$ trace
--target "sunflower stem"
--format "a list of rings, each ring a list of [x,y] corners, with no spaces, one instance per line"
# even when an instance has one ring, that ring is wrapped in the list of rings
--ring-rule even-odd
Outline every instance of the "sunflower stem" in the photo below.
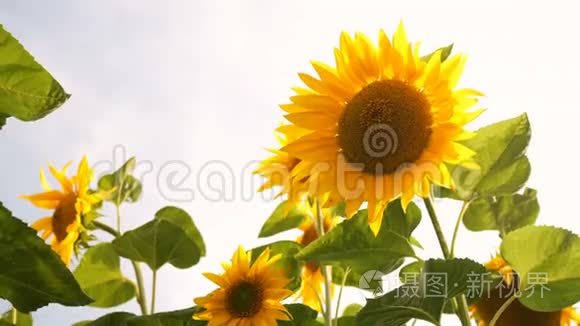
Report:
[[[117,227],[117,232],[120,233],[121,233],[121,218],[120,209],[120,205],[115,205],[116,209],[116,213]]]
[[[139,304],[142,315],[148,315],[144,287],[143,276],[138,262],[131,260],[130,261],[133,267],[137,283],[136,299]],[[94,226],[103,231],[111,235],[116,238],[120,237],[122,235],[111,227],[103,223],[97,221],[93,221]]]
[[[471,202],[467,201],[463,203],[463,204],[460,212],[455,225],[451,243],[450,256],[450,258],[454,258],[455,247],[458,234],[460,226],[462,222],[466,211],[470,203]]]
[[[156,295],[157,277],[157,271],[155,268],[152,273],[152,281],[151,300],[151,314],[154,314],[155,312]]]
[[[424,197],[424,202],[430,218],[442,251],[444,258],[448,260],[452,258],[450,250],[446,240],[445,239],[443,231],[438,219],[433,203],[430,197]],[[454,301],[457,306],[456,313],[461,322],[462,326],[469,326],[471,325],[467,303],[465,296],[462,293],[457,300],[453,299],[450,301]]]
[[[516,295],[514,295],[511,297],[503,303],[503,304],[495,314],[489,325],[491,326],[495,326],[501,316],[510,305],[516,300],[518,296]]]
[[[347,267],[347,268],[344,273],[343,278],[339,292],[337,300],[335,315],[334,326],[338,326],[338,318],[340,311],[340,306],[344,287],[345,287],[347,279],[351,271],[351,267]]]
[[[324,278],[324,287],[325,293],[324,297],[325,301],[324,317],[326,326],[332,326],[332,312],[331,283],[332,271],[330,266],[321,266],[321,270]],[[325,232],[324,223],[324,219],[321,207],[320,206],[320,202],[316,199],[317,219],[317,224],[319,238],[323,236]]]

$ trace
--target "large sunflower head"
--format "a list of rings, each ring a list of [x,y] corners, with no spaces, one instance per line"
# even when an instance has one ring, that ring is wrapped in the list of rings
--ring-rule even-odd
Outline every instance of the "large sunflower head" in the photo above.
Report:
[[[291,316],[281,302],[294,292],[285,288],[291,281],[274,265],[282,256],[270,257],[270,250],[266,248],[255,261],[251,264],[251,255],[240,246],[233,256],[231,264],[223,264],[224,270],[223,274],[206,273],[203,275],[220,287],[206,296],[195,299],[195,303],[206,309],[195,315],[193,319],[208,320],[210,326],[233,325],[264,325],[273,326],[277,325],[277,320],[290,320]]]
[[[402,24],[391,40],[381,30],[376,45],[360,32],[352,36],[346,33],[341,34],[339,47],[334,50],[336,63],[334,67],[318,62],[312,62],[317,77],[306,74],[299,75],[307,87],[295,89],[297,95],[290,97],[290,103],[281,105],[290,124],[282,132],[300,135],[281,148],[282,152],[301,161],[293,169],[291,177],[307,181],[309,194],[331,205],[345,201],[347,213],[350,217],[366,200],[369,210],[369,222],[376,233],[380,227],[382,213],[390,200],[400,195],[405,208],[415,195],[428,196],[431,184],[453,187],[446,164],[470,164],[473,152],[458,142],[472,135],[463,128],[480,114],[481,110],[469,111],[481,94],[472,89],[456,89],[465,61],[465,56],[460,54],[443,59],[440,50],[427,57],[421,57],[418,45],[409,43]]]
[[[321,302],[324,278],[320,266],[314,262],[307,262],[303,267],[301,273],[301,286],[297,294],[298,298],[302,299],[303,303],[318,311],[322,311]],[[317,228],[312,218],[302,223],[299,228],[303,233],[297,238],[296,242],[305,247],[317,239],[319,236]],[[324,228],[325,232],[329,231],[337,222],[337,219],[331,214],[330,209],[323,209],[322,212],[324,216]]]
[[[479,326],[487,326],[500,308],[517,290],[517,275],[513,270],[501,256],[497,256],[485,265],[489,271],[501,273],[502,277],[502,282],[488,292],[486,291],[481,299],[470,307],[473,317],[477,322]],[[569,307],[559,311],[547,312],[532,311],[517,300],[514,300],[501,315],[496,324],[498,326],[528,325],[541,326],[569,326],[580,323],[580,316],[573,307]]]
[[[42,169],[40,173],[40,179],[44,192],[30,195],[24,195],[20,197],[27,200],[37,207],[52,210],[52,215],[44,217],[32,224],[32,228],[40,232],[43,239],[47,240],[51,238],[51,246],[59,255],[65,264],[70,264],[73,252],[81,234],[84,230],[82,223],[82,218],[91,212],[96,204],[102,199],[98,193],[91,193],[89,188],[92,177],[92,171],[85,156],[78,165],[77,174],[69,178],[65,175],[70,163],[66,164],[60,171],[50,164],[49,171],[61,186],[61,190],[53,189],[48,183]]]

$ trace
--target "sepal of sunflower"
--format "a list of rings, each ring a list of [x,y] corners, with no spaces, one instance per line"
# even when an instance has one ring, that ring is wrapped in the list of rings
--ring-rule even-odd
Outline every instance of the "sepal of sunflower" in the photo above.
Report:
[[[270,256],[270,248],[265,249],[252,264],[251,252],[246,252],[241,245],[233,255],[231,262],[221,264],[224,270],[222,274],[205,273],[203,275],[219,287],[204,297],[196,298],[194,303],[206,309],[192,317],[197,320],[207,320],[209,326],[237,325],[244,325],[248,326],[261,325],[276,326],[278,320],[291,320],[292,317],[286,308],[280,302],[294,293],[286,288],[290,281],[285,275],[285,271],[281,270],[274,264],[281,259],[281,255]]]
[[[20,197],[31,202],[34,206],[52,211],[51,215],[41,218],[30,226],[38,231],[43,239],[49,240],[53,250],[58,253],[62,260],[66,265],[70,264],[73,252],[75,252],[80,244],[90,239],[86,233],[86,228],[83,220],[92,213],[102,200],[100,194],[89,189],[93,174],[85,156],[78,165],[76,174],[67,178],[67,171],[70,166],[70,162],[59,170],[49,164],[49,171],[59,184],[61,190],[53,189],[48,182],[42,169],[40,173],[40,180],[44,192],[30,195],[24,195]]]

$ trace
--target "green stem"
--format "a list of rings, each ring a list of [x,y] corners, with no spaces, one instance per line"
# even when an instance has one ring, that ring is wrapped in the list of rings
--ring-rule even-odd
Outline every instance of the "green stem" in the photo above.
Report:
[[[510,305],[517,299],[517,295],[514,295],[511,297],[503,303],[503,304],[495,314],[489,325],[491,326],[495,326],[501,316]]]
[[[450,259],[450,250],[445,239],[443,232],[435,211],[432,200],[427,196],[424,201],[426,207],[438,240],[445,259]]]
[[[347,279],[351,271],[351,267],[347,267],[347,268],[344,273],[343,278],[339,292],[337,300],[335,316],[335,326],[338,326],[338,318],[340,311],[340,306],[344,287],[345,287]]]
[[[17,325],[18,321],[18,312],[16,308],[14,307],[12,307],[11,312],[11,320],[12,324]]]
[[[151,303],[150,308],[151,306],[151,314],[154,314],[155,312],[156,295],[157,277],[157,270],[153,270],[152,275],[152,282],[151,299]]]
[[[120,233],[121,233],[121,218],[120,209],[120,205],[115,205],[116,209],[117,228],[117,232]]]
[[[142,273],[138,262],[131,260],[130,261],[133,267],[137,283],[137,288],[136,299],[139,304],[141,311],[142,315],[148,315],[147,308],[144,287],[144,283]],[[122,235],[111,227],[107,225],[97,221],[93,221],[93,224],[99,229],[111,235],[116,238],[120,237]]]
[[[454,255],[456,242],[460,226],[463,220],[464,215],[470,203],[467,201],[463,203],[462,207],[456,222],[453,234],[451,243],[450,256],[451,258],[455,257]]]
[[[330,266],[320,266],[324,279],[324,289],[325,293],[324,297],[325,301],[325,310],[324,308],[325,324],[327,326],[332,326],[332,307],[331,288],[332,284],[331,283],[332,271]],[[319,237],[323,236],[325,232],[324,227],[324,219],[320,203],[316,200],[317,216],[317,221],[318,233]]]
[[[433,203],[430,197],[425,197],[424,202],[426,207],[442,251],[445,259],[452,259],[451,253],[446,240],[445,239],[443,231],[438,219],[436,213]],[[467,303],[464,295],[460,295],[458,300],[452,299],[451,302],[455,301],[457,306],[456,313],[461,322],[462,326],[469,326],[471,325]]]

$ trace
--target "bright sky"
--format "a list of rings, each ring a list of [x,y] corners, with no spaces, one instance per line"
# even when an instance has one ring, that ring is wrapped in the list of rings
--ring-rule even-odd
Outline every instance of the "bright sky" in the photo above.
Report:
[[[191,270],[178,270],[167,266],[159,272],[158,311],[190,307],[193,298],[211,290],[213,286],[199,275],[204,271],[219,271],[219,262],[228,259],[238,243],[250,248],[268,241],[255,239],[262,223],[278,202],[266,200],[253,194],[247,165],[268,155],[263,149],[275,143],[272,132],[283,116],[277,105],[287,100],[291,87],[299,83],[297,72],[310,70],[308,64],[311,59],[330,61],[341,30],[362,31],[374,36],[381,27],[391,34],[401,19],[405,22],[410,40],[421,40],[425,50],[455,42],[455,50],[470,54],[462,85],[479,89],[488,95],[483,104],[489,111],[473,125],[476,127],[528,111],[534,132],[529,152],[533,170],[529,185],[538,189],[542,208],[540,223],[561,226],[580,232],[580,221],[571,210],[576,200],[580,158],[575,133],[580,116],[578,102],[580,68],[577,32],[580,28],[575,1],[483,1],[479,2],[451,1],[183,1],[96,0],[92,1],[18,1],[1,3],[0,20],[73,95],[65,106],[41,121],[25,124],[11,119],[1,132],[0,199],[18,216],[29,222],[43,216],[41,211],[16,198],[21,194],[39,191],[38,170],[49,162],[60,165],[70,160],[78,161],[85,152],[91,162],[103,170],[109,162],[136,155],[142,171],[152,170],[144,176],[145,195],[139,204],[123,207],[125,229],[143,224],[162,206],[172,204],[189,210],[205,237],[209,256]],[[89,308],[64,308],[52,305],[35,313],[36,325],[65,325],[106,314],[108,310]],[[459,255],[487,261],[499,243],[495,233],[460,233]],[[217,200],[208,185],[200,186],[196,178],[206,180],[213,170],[226,175],[227,199]],[[426,247],[433,248],[422,253],[425,258],[441,256],[427,219],[416,233]],[[450,235],[457,212],[457,204],[437,202],[444,226]],[[348,291],[347,301],[361,301],[360,291]],[[137,305],[132,302],[116,309],[137,312]],[[455,325],[457,320],[451,317],[444,325]]]

